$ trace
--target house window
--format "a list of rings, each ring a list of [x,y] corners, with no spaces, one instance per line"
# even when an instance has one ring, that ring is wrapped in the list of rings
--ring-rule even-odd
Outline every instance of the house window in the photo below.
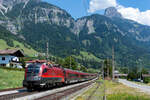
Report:
[[[5,66],[7,65],[5,64],[1,64],[0,66],[6,67]]]
[[[5,60],[5,57],[2,57],[2,60]]]

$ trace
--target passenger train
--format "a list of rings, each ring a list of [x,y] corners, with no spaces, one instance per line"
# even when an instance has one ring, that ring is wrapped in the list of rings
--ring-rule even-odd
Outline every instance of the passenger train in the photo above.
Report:
[[[45,64],[36,63],[28,65],[25,71],[25,77],[23,81],[23,86],[27,88],[29,90],[36,89],[37,87],[40,88],[56,86],[56,85],[58,86],[72,83],[81,82],[93,79],[94,78],[96,78],[97,74],[86,73],[74,70],[64,68],[59,65],[55,64]]]

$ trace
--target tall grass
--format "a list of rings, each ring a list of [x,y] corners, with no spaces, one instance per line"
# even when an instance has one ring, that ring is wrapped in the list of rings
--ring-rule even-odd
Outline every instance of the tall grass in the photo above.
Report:
[[[13,88],[22,87],[22,82],[24,78],[24,71],[17,71],[5,69],[1,69],[0,67],[0,91],[2,89]]]
[[[126,93],[119,93],[117,94],[111,94],[107,96],[107,100],[150,100],[150,98],[143,96],[133,95]]]
[[[138,89],[131,88],[124,85],[123,84],[110,81],[106,81],[107,89],[107,100],[150,100],[150,95],[147,94],[139,91]]]

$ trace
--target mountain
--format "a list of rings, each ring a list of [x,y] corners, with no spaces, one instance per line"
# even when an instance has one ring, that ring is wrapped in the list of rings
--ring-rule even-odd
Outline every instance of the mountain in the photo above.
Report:
[[[69,14],[64,10],[58,7],[48,3],[38,0],[0,0],[0,24],[16,36],[27,43],[40,52],[46,52],[46,43],[49,42],[49,52],[53,55],[61,57],[65,57],[69,55],[72,55],[77,58],[87,57],[85,60],[90,62],[93,62],[90,67],[99,67],[99,62],[104,59],[111,58],[112,52],[112,46],[114,46],[115,52],[115,59],[118,66],[137,66],[140,58],[144,66],[147,67],[150,65],[149,61],[150,55],[149,49],[150,45],[150,26],[145,26],[131,20],[125,19],[122,16],[115,8],[111,7],[105,10],[105,15],[93,14],[95,15],[87,16],[83,17],[76,20]],[[89,59],[87,54],[92,55],[93,59]],[[93,61],[97,61],[97,65],[93,65],[96,63]],[[84,53],[87,56],[83,56]]]
[[[137,24],[131,24],[132,21],[126,20],[127,19],[114,18],[110,18],[102,15],[98,15],[96,14],[91,16],[80,18],[82,19],[78,19],[78,21],[83,21],[84,19],[83,27],[79,34],[80,34],[80,39],[82,46],[82,47],[86,48],[87,51],[92,53],[101,59],[111,58],[112,52],[112,46],[114,46],[115,52],[115,59],[119,67],[120,66],[137,66],[138,59],[142,59],[142,63],[146,65],[148,68],[149,62],[148,64],[149,54],[149,43],[148,41],[140,40],[138,39],[138,35],[140,39],[142,35],[141,34],[137,34],[129,31],[130,28],[132,28],[136,30],[136,26],[135,28],[134,25],[139,25],[139,28],[146,27],[148,27],[135,23]],[[88,23],[92,23],[93,24],[90,24],[90,28]],[[129,30],[127,27],[130,27]],[[143,31],[144,33],[144,28]]]
[[[29,45],[24,41],[17,37],[7,30],[5,29],[7,28],[5,28],[0,25],[0,49],[5,49],[9,48],[10,49],[20,49],[24,52],[26,56],[33,57],[36,55],[37,55],[38,52],[35,50]]]
[[[54,54],[59,54],[59,56],[64,56],[72,53],[73,48],[77,48],[78,44],[77,46],[76,40],[77,38],[75,34],[74,35],[71,29],[73,26],[75,22],[73,18],[65,11],[53,5],[49,4],[45,2],[41,2],[38,0],[28,0],[28,2],[25,2],[23,1],[19,3],[14,3],[17,5],[12,5],[12,9],[11,10],[6,12],[5,15],[6,17],[7,15],[7,21],[4,17],[3,19],[5,20],[1,20],[3,26],[5,27],[14,34],[15,34],[19,35],[22,39],[26,40],[28,44],[32,45],[34,48],[40,51],[44,51],[46,47],[46,43],[47,41],[49,42],[50,52]],[[70,50],[69,54],[68,51],[68,50]],[[57,43],[57,48],[56,46]],[[66,49],[67,47],[67,51]]]
[[[104,15],[108,17],[115,17],[122,18],[122,16],[117,10],[115,7],[110,7],[106,9],[105,8],[105,12]]]

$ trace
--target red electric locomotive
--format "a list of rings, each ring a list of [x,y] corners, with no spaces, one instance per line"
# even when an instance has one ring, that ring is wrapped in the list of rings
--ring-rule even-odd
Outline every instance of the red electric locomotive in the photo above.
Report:
[[[92,79],[97,76],[94,74],[85,73],[77,71],[76,71],[69,69],[63,68],[60,66],[51,64],[47,65],[48,64],[44,64],[34,63],[36,64],[32,64],[28,65],[25,71],[25,79],[23,81],[23,86],[27,88],[29,90],[41,87],[49,87],[57,85],[67,84],[72,83],[84,81],[91,79]]]

